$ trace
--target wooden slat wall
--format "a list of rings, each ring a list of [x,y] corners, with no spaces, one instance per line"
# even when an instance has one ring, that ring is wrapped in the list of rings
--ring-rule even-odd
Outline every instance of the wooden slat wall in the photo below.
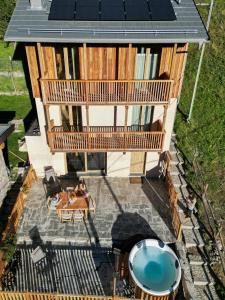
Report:
[[[137,49],[136,47],[120,47],[118,52],[118,79],[123,80],[125,80],[134,79],[135,69],[135,65]]]
[[[55,48],[52,46],[42,44],[38,44],[38,52],[40,66],[42,79],[43,78],[50,79],[57,79],[56,64],[55,52]]]
[[[116,79],[116,48],[114,47],[91,47],[87,46],[86,49],[86,61],[84,60],[85,51],[84,47],[79,47],[79,55],[80,75],[80,79],[99,80],[111,80]],[[85,67],[87,70],[87,78],[85,78]]]
[[[171,68],[173,56],[173,45],[165,47],[163,47],[161,53],[160,65],[159,70],[159,78],[165,78],[169,79],[170,78]]]
[[[40,76],[39,72],[37,55],[36,48],[36,46],[34,45],[28,45],[30,46],[25,46],[26,53],[28,64],[29,71],[31,82],[32,90],[34,98],[35,97],[40,97],[40,91],[39,80]]]
[[[188,44],[180,44],[182,45],[178,45],[177,48],[175,60],[175,69],[174,67],[171,75],[171,79],[174,79],[174,86],[172,94],[172,97],[177,98],[179,95],[182,85],[183,80],[184,72],[186,61],[187,52],[188,48]]]
[[[159,74],[159,78],[166,79],[170,79],[174,80],[174,85],[171,97],[177,98],[179,95],[181,88],[183,78],[184,74],[184,70],[187,52],[188,46],[188,44],[178,44],[177,47],[173,45],[168,46],[162,48],[160,65]]]

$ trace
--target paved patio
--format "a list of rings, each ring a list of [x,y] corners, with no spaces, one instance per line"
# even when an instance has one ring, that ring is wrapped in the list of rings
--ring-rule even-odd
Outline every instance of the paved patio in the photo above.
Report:
[[[146,181],[142,184],[130,184],[128,178],[89,177],[85,179],[88,190],[97,203],[96,214],[91,214],[86,222],[76,222],[73,224],[65,223],[61,224],[55,211],[48,212],[46,200],[46,193],[41,179],[35,183],[29,192],[24,211],[18,231],[18,244],[26,242],[28,244],[32,242],[30,231],[34,230],[43,243],[50,242],[55,245],[64,245],[70,242],[75,245],[92,246],[102,246],[111,247],[113,243],[116,244],[136,235],[140,235],[159,238],[165,242],[174,242],[175,240],[172,227],[169,207],[165,189],[164,182],[159,180]],[[61,183],[68,186],[75,185],[75,181],[68,180],[64,181],[62,179]]]

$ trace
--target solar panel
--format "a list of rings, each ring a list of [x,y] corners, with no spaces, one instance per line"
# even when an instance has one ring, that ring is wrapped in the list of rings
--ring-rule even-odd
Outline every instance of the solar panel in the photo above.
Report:
[[[106,21],[168,21],[177,20],[170,0],[52,0],[52,2],[48,19],[51,20],[62,20],[99,21],[99,20]]]
[[[126,16],[126,20],[131,21],[140,21],[138,20],[146,21],[150,21],[150,15],[148,3],[146,0],[126,0],[125,4]]]
[[[75,0],[53,0],[51,6],[49,15],[48,19],[51,20],[72,20],[74,19],[75,5]]]
[[[171,21],[176,20],[176,16],[174,12],[174,10],[170,1],[171,0],[150,0],[149,3],[150,8],[151,16],[152,21]]]

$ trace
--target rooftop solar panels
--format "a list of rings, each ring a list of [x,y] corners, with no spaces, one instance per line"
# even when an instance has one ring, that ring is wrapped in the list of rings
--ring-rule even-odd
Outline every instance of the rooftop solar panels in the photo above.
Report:
[[[177,20],[170,0],[52,0],[52,2],[48,19],[50,20],[91,21],[165,21],[170,21]]]

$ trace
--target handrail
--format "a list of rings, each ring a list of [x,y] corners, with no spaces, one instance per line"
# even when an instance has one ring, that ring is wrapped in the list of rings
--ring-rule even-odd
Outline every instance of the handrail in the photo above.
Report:
[[[110,151],[114,152],[135,151],[161,151],[163,144],[164,132],[158,131],[154,132],[148,131],[149,132],[143,131],[133,131],[131,132],[127,131],[119,132],[115,131],[107,132],[75,132],[55,131],[55,128],[54,131],[49,131],[48,134],[49,144],[52,152],[59,151],[66,151],[83,152],[87,151],[98,152],[105,152]]]
[[[101,105],[114,104],[129,105],[152,104],[150,103],[159,104],[163,104],[167,103],[171,97],[171,94],[174,80],[69,80],[47,79],[40,79],[42,90],[44,104],[91,105]]]

